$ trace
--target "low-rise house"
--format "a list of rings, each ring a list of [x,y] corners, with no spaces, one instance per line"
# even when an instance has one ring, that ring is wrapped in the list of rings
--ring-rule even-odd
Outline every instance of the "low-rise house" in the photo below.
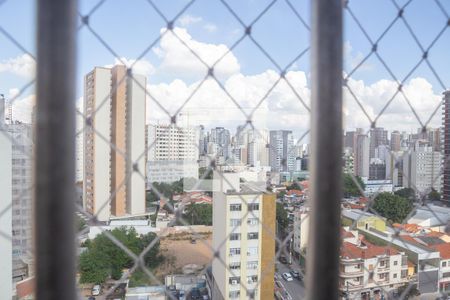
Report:
[[[387,294],[394,291],[409,282],[408,273],[408,262],[406,252],[401,252],[392,247],[377,246],[360,237],[356,232],[352,232],[351,235],[345,236],[341,247],[340,262],[340,272],[339,289],[343,299],[380,299],[387,298]]]

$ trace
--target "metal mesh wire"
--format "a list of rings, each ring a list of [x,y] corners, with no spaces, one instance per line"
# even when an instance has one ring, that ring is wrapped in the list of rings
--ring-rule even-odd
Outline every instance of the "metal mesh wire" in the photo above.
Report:
[[[185,3],[173,16],[169,16],[160,9],[156,1],[150,0],[145,1],[152,12],[158,16],[165,27],[158,36],[152,38],[146,37],[150,42],[136,57],[135,61],[130,64],[102,35],[92,21],[97,14],[101,14],[102,7],[112,1],[100,0],[86,13],[79,12],[78,32],[86,31],[100,44],[104,51],[116,59],[119,63],[127,66],[127,72],[111,89],[113,93],[125,80],[131,80],[144,91],[148,99],[165,114],[169,123],[177,127],[177,117],[197,95],[207,81],[215,83],[242,115],[241,130],[251,129],[261,136],[260,129],[255,127],[254,114],[280,84],[285,84],[296,98],[304,111],[310,112],[308,101],[303,97],[287,74],[291,67],[300,60],[310,55],[308,44],[297,50],[297,55],[289,59],[286,65],[280,64],[256,37],[253,29],[263,22],[266,14],[282,3],[291,12],[289,16],[297,20],[299,25],[309,36],[310,32],[309,21],[304,17],[305,13],[295,1],[271,1],[261,8],[255,17],[249,22],[244,21],[239,12],[228,1],[222,0],[217,1],[222,9],[221,13],[227,13],[241,27],[242,33],[218,59],[210,63],[177,33],[175,29],[177,21],[195,5],[200,5],[200,1],[192,0]],[[388,112],[391,105],[396,99],[401,99],[424,132],[442,105],[440,102],[429,116],[421,116],[420,111],[413,106],[410,95],[404,87],[421,65],[428,67],[440,89],[445,90],[447,86],[430,59],[438,42],[445,39],[450,23],[449,12],[440,0],[430,1],[429,7],[446,20],[433,36],[431,42],[423,43],[412,27],[408,15],[408,8],[418,1],[391,1],[392,9],[396,14],[379,35],[371,35],[353,7],[353,1],[345,1],[344,8],[346,17],[367,41],[371,50],[343,75],[343,87],[347,97],[362,111],[368,122],[367,132],[383,123],[381,117]],[[165,107],[165,101],[152,93],[148,88],[137,81],[133,72],[133,67],[160,43],[165,35],[171,35],[204,67],[204,75],[186,99],[180,102],[174,112]],[[244,42],[251,43],[256,51],[270,62],[276,70],[278,76],[254,107],[244,108],[216,73],[218,64]],[[368,110],[350,82],[370,59],[375,59],[397,85],[397,89],[379,111],[374,114]],[[410,35],[420,54],[410,70],[404,76],[396,75],[396,71],[389,64],[381,51],[384,39],[395,27],[402,25],[405,35]],[[106,296],[112,294],[117,287],[131,277],[136,270],[142,270],[155,284],[165,285],[145,264],[144,257],[154,246],[158,244],[170,227],[164,228],[152,242],[139,254],[129,249],[109,231],[99,227],[110,240],[133,260],[133,266],[106,291]],[[82,206],[77,207],[79,213],[92,225],[97,224],[97,216],[102,210],[109,209],[110,202],[134,173],[146,182],[145,170],[139,170],[137,162],[145,157],[149,150],[156,146],[157,140],[148,142],[145,150],[135,162],[130,162],[133,166],[124,179],[96,215],[92,215],[84,210]],[[234,276],[237,272],[226,265],[224,257],[200,236],[188,221],[183,218],[181,213],[183,207],[176,208],[168,201],[167,206],[176,217],[173,223],[178,223],[188,227],[192,235],[210,251],[214,257]],[[285,236],[280,236],[265,225],[256,212],[248,211],[242,218],[252,217],[257,219],[262,226],[262,230],[273,238],[279,249],[270,264],[275,265],[282,255],[287,256],[287,246],[293,237],[294,230]],[[112,143],[95,128],[92,121],[97,111],[86,115],[80,110],[76,114],[84,120],[83,127],[77,132],[77,136],[83,135],[88,129],[109,145],[112,150],[128,161],[129,156]],[[437,219],[441,218],[431,209],[427,196],[430,190],[421,191],[412,184],[413,189],[419,196],[411,212],[402,222],[403,225],[419,208],[429,210]],[[22,45],[19,39],[13,36],[0,22],[0,34],[13,45],[35,60],[33,54]],[[10,100],[11,105],[34,86],[35,79],[31,79]],[[363,211],[382,217],[372,206],[381,189],[370,197]],[[241,279],[240,284],[252,300],[260,296],[249,290],[245,280]],[[213,170],[217,167],[218,156],[209,156],[208,172]],[[399,240],[400,231],[395,228],[396,232],[385,248],[394,247],[394,242]],[[151,190],[161,199],[168,198],[151,183],[148,183]],[[389,286],[375,280],[381,290],[392,297]],[[397,298],[405,299],[408,292],[416,282],[410,280],[407,289]],[[0,207],[0,218],[12,209],[12,203],[5,207]],[[351,174],[353,182],[357,185],[362,197],[366,195],[355,176]],[[255,288],[257,290],[262,280],[271,270],[263,270]],[[298,146],[308,137],[309,129],[295,142]],[[12,239],[11,233],[0,230],[0,238]],[[208,173],[207,171],[195,184],[194,189],[203,183]],[[13,144],[17,144],[12,135],[2,130],[2,132]],[[223,245],[238,228],[236,225],[221,244]],[[207,274],[210,265],[206,265],[200,274]],[[356,228],[361,215],[349,228]],[[251,203],[243,197],[239,196],[244,205]],[[33,187],[23,189],[23,193],[30,193]],[[218,174],[222,180],[230,184],[225,176]],[[5,4],[9,1],[0,1],[0,11]],[[99,107],[106,104],[110,96],[108,95]],[[79,236],[85,235],[87,228],[78,233]],[[171,300],[176,298],[170,293],[166,294]],[[443,171],[433,181],[439,181]],[[409,244],[404,243],[404,248],[408,249]],[[272,145],[269,151],[276,152]],[[31,153],[23,153],[31,158]],[[290,45],[277,45],[282,48]],[[444,166],[449,158],[445,157]],[[290,295],[295,298],[300,295]],[[394,169],[398,169],[397,162]],[[366,272],[373,273],[366,268]],[[22,198],[22,193],[17,198]]]

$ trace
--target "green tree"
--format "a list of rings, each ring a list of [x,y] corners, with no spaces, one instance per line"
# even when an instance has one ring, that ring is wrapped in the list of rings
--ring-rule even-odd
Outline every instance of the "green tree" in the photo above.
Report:
[[[291,185],[286,188],[288,190],[302,190],[302,188],[298,182],[294,181]]]
[[[344,198],[355,197],[362,196],[361,192],[358,187],[355,183],[351,175],[344,172],[343,177],[343,194]],[[355,177],[358,183],[363,190],[365,189],[365,185],[361,178],[362,177],[356,176]]]
[[[374,203],[373,208],[376,211],[382,216],[386,218],[390,221],[399,223],[402,222],[411,211],[413,207],[412,203],[407,199],[395,194],[392,194],[387,192],[383,192],[378,195],[375,199]]]
[[[205,203],[203,204],[190,204],[190,205],[186,207],[186,211],[183,215],[183,219],[192,225],[208,225],[208,226],[212,225],[212,205],[210,204]]]
[[[284,208],[283,204],[278,202],[276,204],[276,219],[278,223],[279,229],[280,231],[284,232],[287,228],[289,224],[288,215],[288,214]]]
[[[440,201],[441,197],[441,194],[438,192],[437,192],[433,187],[428,195],[428,200],[433,201]]]
[[[394,194],[409,200],[411,203],[415,202],[416,198],[416,196],[415,191],[411,188],[404,188],[399,190],[398,190],[394,192]]]
[[[80,283],[103,283],[107,278],[119,279],[124,268],[130,268],[134,263],[133,259],[123,250],[118,246],[108,237],[106,233],[102,233],[95,238],[90,243],[86,243],[88,249],[80,255],[80,260],[79,267],[81,275],[80,279]],[[129,229],[122,227],[110,231],[110,234],[117,240],[121,242],[124,246],[137,255],[138,255],[157,237],[153,232],[146,235],[139,236],[133,228]],[[159,253],[159,241],[144,255],[144,260],[147,266],[154,267],[158,265],[161,260]]]

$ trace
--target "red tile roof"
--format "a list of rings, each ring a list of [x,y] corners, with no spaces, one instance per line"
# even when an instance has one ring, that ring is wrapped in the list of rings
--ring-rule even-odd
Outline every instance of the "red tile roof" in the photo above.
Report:
[[[441,244],[433,245],[432,248],[439,252],[441,256],[441,258],[446,259],[450,259],[450,243],[445,243]]]
[[[395,248],[391,247],[376,246],[366,241],[363,241],[367,248],[362,248],[355,245],[351,243],[344,241],[341,247],[341,257],[349,258],[354,259],[362,259],[373,258],[377,256],[384,255],[395,255],[399,253]]]

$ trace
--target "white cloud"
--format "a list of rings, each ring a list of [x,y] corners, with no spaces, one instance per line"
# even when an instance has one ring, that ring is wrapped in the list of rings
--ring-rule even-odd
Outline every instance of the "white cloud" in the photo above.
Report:
[[[188,26],[192,24],[198,23],[202,21],[202,18],[200,17],[187,14],[186,14],[182,16],[178,19],[179,24],[184,27]]]
[[[35,95],[33,95],[35,94],[29,95],[22,98],[17,98],[12,104],[12,116],[13,120],[17,120],[26,123],[31,123],[33,107],[35,106]]]
[[[381,111],[396,92],[398,87],[397,83],[391,80],[382,79],[370,85],[366,85],[362,80],[358,80],[350,79],[348,83],[350,87],[365,108],[368,114],[373,120]],[[402,89],[405,95],[423,123],[427,121],[441,101],[441,96],[434,93],[432,86],[425,78],[417,77],[410,80]],[[420,127],[420,124],[414,115],[405,98],[401,93],[398,93],[377,121],[377,126],[385,127],[391,130],[396,129],[410,132],[415,130]],[[368,128],[370,125],[366,116],[364,115],[354,99],[349,93],[346,88],[344,93],[345,105],[344,113],[347,127],[354,128],[359,127]],[[439,118],[440,114],[438,110],[438,112],[431,121],[429,125],[433,127],[439,127],[441,122]]]
[[[158,72],[162,74],[169,74],[175,78],[188,79],[199,79],[205,76],[207,72],[207,67],[187,48],[183,44],[175,35],[170,32],[163,36],[159,47],[154,48],[154,53],[161,59],[161,63],[158,68]],[[210,66],[218,60],[223,55],[230,50],[225,44],[210,44],[197,41],[193,39],[186,29],[182,28],[174,28],[174,33],[196,53],[204,62]],[[215,75],[223,79],[239,72],[240,66],[236,57],[230,51],[215,67]]]
[[[203,28],[210,33],[216,32],[217,31],[217,27],[216,25],[211,23],[208,23],[204,25]]]
[[[137,61],[134,59],[130,59],[123,57],[119,58],[121,59],[115,58],[114,66],[115,65],[123,65],[123,64],[128,67],[132,67],[132,69],[133,73],[143,75],[147,77],[154,74],[155,72],[155,68],[148,60],[142,59]],[[111,67],[114,65],[107,65],[104,67]]]
[[[344,44],[344,53],[345,63],[346,69],[350,71],[352,70],[360,64],[365,57],[362,52],[358,51],[356,52],[354,51],[352,46],[349,41],[345,41]],[[360,71],[369,71],[374,69],[374,65],[369,62],[370,61],[365,61],[363,64],[358,67],[359,72]]]
[[[29,54],[23,54],[13,58],[6,59],[0,62],[0,72],[9,72],[22,77],[30,78],[35,75],[35,61]]]

